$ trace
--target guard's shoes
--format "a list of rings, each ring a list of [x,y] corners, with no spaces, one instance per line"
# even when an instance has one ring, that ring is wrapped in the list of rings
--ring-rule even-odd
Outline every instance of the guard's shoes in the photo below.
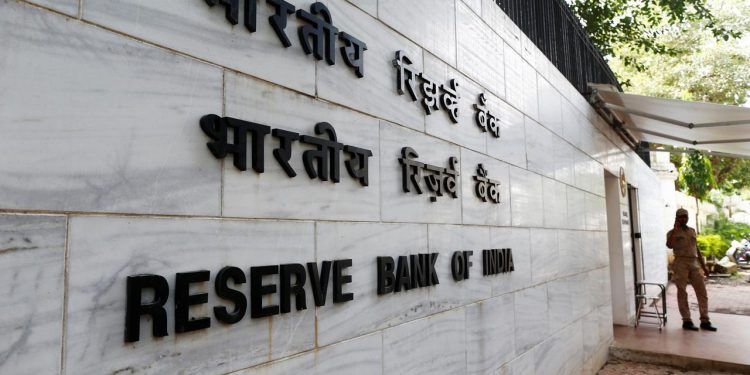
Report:
[[[713,326],[712,326],[710,322],[703,322],[700,324],[700,328],[703,330],[714,332],[717,331],[717,328]]]
[[[697,331],[699,330],[699,328],[695,326],[693,322],[691,321],[683,321],[683,323],[682,328],[686,330]],[[702,322],[701,327],[703,324]]]

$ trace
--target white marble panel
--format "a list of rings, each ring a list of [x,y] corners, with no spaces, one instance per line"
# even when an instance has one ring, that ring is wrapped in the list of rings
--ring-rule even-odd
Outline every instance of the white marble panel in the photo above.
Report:
[[[470,9],[476,13],[476,14],[481,15],[482,13],[483,0],[462,0]]]
[[[584,153],[577,150],[573,153],[574,159],[574,181],[573,185],[583,190],[590,192],[592,191],[592,181],[589,163],[592,159]]]
[[[545,79],[540,78],[537,80],[538,86],[539,120],[539,122],[550,130],[559,135],[562,135],[562,98],[559,92]]]
[[[570,143],[576,146],[580,146],[581,142],[583,121],[582,122],[582,117],[575,107],[566,99],[562,99],[562,137]]]
[[[346,0],[377,19],[378,13],[378,0]]]
[[[510,168],[511,188],[511,199],[512,221],[513,226],[532,226],[539,227],[543,226],[544,216],[543,211],[542,188],[542,177],[535,173],[511,166]]]
[[[437,275],[441,283],[438,287],[428,289],[431,312],[437,312],[472,303],[492,297],[492,278],[482,276],[482,249],[490,249],[490,228],[485,226],[474,226],[442,225],[430,224],[428,228],[428,247],[431,252],[436,252],[440,254],[436,264]],[[452,255],[457,251],[473,251],[473,255],[469,258],[472,264],[469,269],[469,279],[455,281],[452,276],[451,267]]]
[[[589,279],[590,274],[586,272],[581,272],[565,279],[568,282],[571,293],[572,320],[577,320],[582,318],[586,314],[592,310],[592,305],[590,296],[585,287],[591,283]]]
[[[541,54],[539,50],[534,43],[525,33],[521,33],[521,52],[523,59],[529,63],[536,75],[536,68],[538,56]]]
[[[396,51],[403,50],[405,54],[413,63],[411,67],[415,72],[422,72],[423,62],[422,49],[415,44],[372,17],[350,4],[337,0],[326,3],[332,13],[334,23],[338,28],[357,37],[366,43],[368,49],[365,53],[364,78],[357,78],[349,67],[342,62],[337,63],[333,68],[319,62],[316,77],[317,97],[359,110],[377,117],[422,131],[424,130],[424,110],[418,101],[412,101],[408,93],[400,96],[397,92],[397,80],[396,69],[393,65]],[[422,99],[421,93],[417,92],[418,100]]]
[[[383,336],[381,331],[372,334],[345,341],[274,362],[232,373],[234,375],[261,375],[284,374],[301,374],[320,375],[344,373],[356,370],[357,375],[371,375],[382,374]]]
[[[605,186],[604,169],[602,165],[597,160],[592,160],[590,164],[591,170],[590,169],[591,176],[592,192],[600,196],[605,196]]]
[[[526,137],[523,113],[509,105],[501,100],[489,99],[493,102],[489,103],[492,113],[498,113],[500,116],[500,121],[501,135],[499,139],[488,135],[487,144],[487,153],[496,158],[525,169],[527,164],[526,155]],[[498,105],[497,109],[492,109],[496,103]]]
[[[351,268],[352,282],[346,289],[355,295],[352,303],[338,304],[328,304],[318,308],[317,323],[317,345],[326,345],[403,323],[423,316],[429,313],[428,293],[430,289],[440,288],[444,285],[425,287],[383,295],[377,295],[377,256],[391,256],[397,261],[397,257],[428,252],[427,239],[427,229],[426,225],[406,224],[343,223],[317,223],[317,259],[352,259],[353,264]],[[450,280],[440,279],[440,284],[453,282]]]
[[[550,333],[554,333],[571,323],[573,319],[572,307],[573,301],[573,292],[570,287],[569,278],[560,278],[547,283],[548,307],[548,327]]]
[[[533,350],[530,350],[520,355],[503,367],[508,369],[509,371],[504,373],[502,372],[499,374],[506,375],[526,375],[535,374],[535,369],[534,356]],[[518,354],[518,348],[517,351]]]
[[[466,314],[466,340],[467,374],[488,374],[498,370],[502,365],[515,357],[515,317],[513,295],[507,294],[464,307]]]
[[[511,48],[520,53],[521,49],[521,37],[522,33],[512,20],[506,15],[495,1],[489,0],[483,0],[482,5],[482,16],[485,21]]]
[[[516,352],[521,353],[526,351],[543,340],[548,334],[548,305],[547,284],[543,284],[538,286],[518,291],[514,295],[515,319],[515,336]]]
[[[49,216],[0,215],[0,298],[3,302],[0,308],[0,374],[58,374],[60,369],[60,354],[62,350],[62,325],[64,282],[64,260],[66,225],[64,217]]]
[[[596,263],[596,267],[604,267],[609,265],[608,237],[608,233],[605,231],[598,231],[594,233],[594,237],[592,246],[592,250],[594,253],[597,260]]]
[[[595,155],[591,155],[601,164],[606,166],[608,162],[608,148],[609,142],[606,137],[598,129],[594,129],[593,131],[595,146]]]
[[[378,0],[378,17],[383,22],[442,59],[452,66],[456,66],[456,27],[455,0]]]
[[[174,293],[175,273],[205,269],[212,273],[212,281],[194,286],[199,290],[209,289],[217,272],[224,266],[235,266],[247,271],[252,266],[310,262],[315,260],[313,222],[239,221],[203,219],[162,219],[122,217],[73,217],[70,221],[70,243],[69,289],[65,367],[70,374],[125,371],[160,374],[179,368],[186,372],[219,374],[243,368],[313,348],[315,341],[315,311],[308,283],[306,287],[308,309],[262,319],[251,319],[248,314],[235,325],[220,324],[210,312],[212,307],[226,304],[214,292],[208,291],[208,303],[191,308],[191,317],[207,316],[211,318],[211,327],[203,330],[177,334],[174,330]],[[140,341],[128,344],[122,340],[126,306],[126,277],[138,274],[157,274],[166,278],[170,286],[170,295],[166,304],[168,337],[152,338],[149,319],[141,319]],[[269,305],[278,303],[278,293],[268,297]],[[278,276],[272,276],[265,282],[278,284]]]
[[[489,26],[493,31],[499,35],[502,34],[505,21],[507,16],[493,0],[479,0],[481,4],[481,17]]]
[[[527,82],[524,78],[524,62],[520,54],[513,49],[508,44],[504,43],[505,72],[506,90],[506,101],[514,107],[521,110],[524,109],[524,88],[527,84]]]
[[[460,71],[481,84],[487,89],[503,99],[505,92],[503,41],[496,33],[465,5],[459,2],[456,5],[457,66]]]
[[[379,180],[379,123],[377,119],[315,99],[246,76],[226,73],[226,112],[228,116],[306,135],[315,136],[314,127],[317,122],[328,122],[335,128],[338,142],[371,150],[373,155],[368,162],[369,186],[362,186],[359,181],[349,175],[344,164],[351,157],[344,152],[340,152],[340,183],[310,178],[304,168],[302,155],[304,151],[315,147],[298,141],[293,143],[290,163],[297,174],[294,178],[290,178],[275,159],[272,151],[278,147],[278,140],[270,134],[266,136],[264,144],[264,157],[265,171],[261,174],[251,169],[248,160],[248,171],[240,171],[233,165],[231,155],[224,160],[223,214],[227,216],[242,216],[247,217],[378,221],[380,215]]]
[[[577,158],[577,154],[581,153],[566,141],[560,138],[555,138],[554,145],[554,178],[569,185],[575,185],[575,169]]]
[[[42,6],[46,8],[52,9],[71,16],[76,17],[78,16],[79,4],[79,0],[32,0],[28,2]]]
[[[608,267],[598,269],[588,272],[587,294],[589,295],[589,302],[592,307],[597,307],[610,304],[611,297],[610,282],[610,275]]]
[[[455,309],[394,327],[384,331],[383,348],[383,374],[401,373],[406,374],[432,374],[436,373],[457,374],[466,373],[466,360],[465,313],[463,309]]]
[[[423,194],[417,194],[414,188],[410,185],[411,192],[407,193],[403,191],[402,178],[402,166],[399,161],[403,147],[410,147],[416,151],[419,156],[416,160],[420,162],[444,168],[449,167],[449,157],[460,158],[460,152],[459,147],[444,141],[405,128],[400,126],[381,121],[380,133],[381,185],[381,216],[383,221],[438,223],[452,223],[457,224],[461,222],[461,197],[454,198],[446,194],[437,198],[435,202],[430,201],[431,196],[423,179],[421,183]],[[461,174],[470,172],[459,171],[457,191],[461,195]],[[460,168],[460,159],[455,168]],[[422,173],[423,178],[428,173]]]
[[[425,58],[424,74],[437,82],[446,84],[451,79],[455,79],[458,84],[458,90],[459,98],[457,123],[453,123],[447,111],[443,108],[425,117],[425,132],[445,140],[483,153],[487,152],[487,142],[497,143],[497,139],[492,137],[486,132],[482,132],[475,122],[475,111],[471,105],[478,102],[479,93],[484,93],[489,102],[491,112],[500,115],[500,99],[490,94],[478,85],[428,52],[424,52]]]
[[[592,354],[591,352],[588,360],[584,362],[583,374],[587,374],[594,375],[598,373],[606,364],[609,358],[609,345],[599,345]]]
[[[611,304],[606,304],[601,306],[598,310],[599,318],[599,322],[600,344],[604,344],[608,346],[612,343],[613,337],[613,321],[612,308]]]
[[[529,229],[523,228],[508,228],[490,227],[490,247],[495,249],[506,248],[511,248],[515,271],[488,276],[485,276],[492,281],[492,295],[496,296],[531,286],[531,255],[530,236]],[[481,255],[479,261],[481,265]]]
[[[591,230],[607,230],[606,204],[605,198],[589,193],[585,193],[586,221],[586,229]]]
[[[571,186],[566,186],[567,206],[567,212],[566,229],[577,229],[582,230],[586,228],[585,194],[583,191]]]
[[[243,10],[240,10],[239,24],[233,25],[226,19],[224,6],[209,7],[205,1],[166,0],[145,2],[138,0],[125,0],[113,2],[106,0],[85,0],[83,4],[83,19],[138,38],[245,73],[309,94],[315,94],[315,58],[304,53],[297,34],[297,28],[304,24],[293,15],[287,17],[286,35],[291,43],[291,47],[285,48],[268,21],[269,17],[276,11],[272,6],[259,2],[257,9],[257,31],[251,34],[244,25]],[[310,10],[311,0],[290,1],[298,9]],[[338,22],[344,15],[332,11],[333,24],[338,27]],[[367,43],[366,34],[350,32]],[[337,53],[336,67],[344,66],[341,56]],[[335,69],[323,63],[321,69]]]
[[[488,156],[465,149],[461,149],[461,170],[466,172],[461,176],[462,182],[461,198],[462,202],[462,216],[464,224],[474,224],[507,226],[511,225],[511,209],[509,165]],[[488,178],[500,182],[500,203],[495,203],[488,199],[484,202],[476,195],[476,181],[473,177],[478,176],[477,170],[479,163],[483,166]]]
[[[553,133],[536,122],[529,117],[525,117],[525,144],[528,169],[551,178],[555,178],[555,165],[556,161],[554,152],[556,143],[561,142]]]
[[[525,60],[522,65],[523,73],[523,112],[528,116],[535,120],[539,120],[539,109],[537,76],[538,75],[535,69],[528,63]]]
[[[55,14],[15,2],[3,2],[0,14],[0,49],[14,52],[3,56],[0,66],[0,91],[15,94],[5,96],[0,103],[0,122],[4,125],[0,142],[0,208],[81,211],[112,211],[137,213],[217,215],[219,211],[220,171],[206,150],[205,139],[197,123],[203,114],[220,111],[222,97],[221,70],[211,66],[107,32],[99,28],[72,21]]]
[[[534,348],[534,357],[536,365],[536,374],[550,374],[573,375],[579,375],[583,367],[583,349],[582,326],[580,321],[577,321],[546,340],[538,346]]]
[[[580,148],[582,152],[589,156],[593,159],[596,159],[597,152],[596,139],[594,134],[596,131],[590,123],[588,123],[582,116],[584,123],[580,130]]]
[[[567,214],[567,206],[566,189],[567,185],[549,178],[542,177],[543,200],[544,214],[544,226],[548,228],[562,228],[566,226]]]
[[[145,2],[138,0],[111,1],[107,0],[87,0],[83,2],[83,19],[181,52],[309,94],[315,94],[315,58],[304,53],[297,35],[297,28],[303,24],[293,15],[288,17],[285,32],[292,45],[285,48],[267,20],[275,10],[269,5],[260,2],[257,8],[257,31],[251,34],[244,25],[241,9],[239,25],[232,25],[225,17],[225,9],[221,6],[210,7],[205,1],[166,0]],[[297,9],[309,10],[313,1],[303,0],[292,0]],[[345,16],[331,10],[333,24],[338,27],[338,21]],[[351,32],[355,36],[368,43],[367,34]],[[336,69],[323,63],[320,68],[327,71]],[[345,65],[337,53],[337,68]],[[339,30],[350,32],[348,28]]]
[[[580,268],[581,266],[581,272],[585,271],[589,271],[601,267],[597,265],[598,261],[598,255],[595,246],[595,236],[596,232],[592,231],[581,231],[580,234],[580,240],[582,245],[582,249]]]
[[[584,231],[566,230],[558,230],[559,254],[561,261],[560,275],[569,275],[583,271],[583,265],[584,259],[590,255],[587,249],[589,248],[588,239]]]
[[[532,284],[537,284],[549,281],[557,277],[561,265],[558,248],[558,241],[557,230],[551,229],[538,229],[532,228],[530,234],[531,241],[534,245],[530,247],[531,257]]]
[[[599,321],[599,315],[598,310],[594,310],[585,315],[582,320],[582,328],[583,350],[585,356],[590,356],[594,354],[600,342]]]

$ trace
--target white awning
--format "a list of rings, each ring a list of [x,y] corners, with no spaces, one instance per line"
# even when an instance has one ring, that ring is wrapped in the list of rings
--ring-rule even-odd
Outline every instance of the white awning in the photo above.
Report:
[[[638,140],[681,147],[693,148],[717,154],[746,158],[750,158],[750,108],[699,102],[684,101],[622,93],[608,85],[589,84],[593,90],[591,99],[594,105],[609,111],[616,116],[626,130]]]

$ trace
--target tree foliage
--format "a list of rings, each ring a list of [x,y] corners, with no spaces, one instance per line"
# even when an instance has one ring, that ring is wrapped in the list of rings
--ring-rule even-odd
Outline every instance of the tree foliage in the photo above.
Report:
[[[710,30],[706,29],[703,21],[691,21],[672,26],[670,30],[663,32],[656,38],[659,43],[668,47],[670,53],[658,53],[639,50],[625,44],[613,46],[617,54],[610,59],[610,65],[629,92],[645,95],[685,100],[700,101],[732,105],[740,105],[746,102],[748,89],[750,91],[750,38],[722,40],[716,40]],[[739,0],[709,0],[709,4],[715,17],[715,22],[740,33],[750,33],[750,2]]]
[[[750,186],[750,160],[745,159],[727,158],[715,156],[709,156],[712,166],[713,176],[717,186],[721,191],[729,195],[738,194],[741,190]]]
[[[750,0],[685,0],[671,1],[649,0],[569,0],[573,9],[581,18],[594,43],[609,57],[609,64],[628,92],[650,96],[733,105],[741,105],[747,102],[750,85]],[[712,176],[717,187],[727,194],[737,193],[741,188],[750,186],[750,160],[711,156]],[[673,154],[671,161],[681,170],[683,155]],[[678,181],[678,187],[684,191],[686,185]]]
[[[681,189],[698,200],[705,200],[711,190],[717,186],[713,176],[712,166],[708,157],[698,152],[693,152],[685,156],[681,167],[679,171],[680,173],[678,180]]]
[[[717,248],[723,249],[723,253],[717,254],[715,255],[719,258],[723,257],[726,250],[730,248],[733,240],[739,241],[750,236],[750,225],[730,221],[726,217],[722,215],[709,226],[704,229],[704,234],[708,236],[717,236],[720,242],[719,244],[711,243],[716,239],[709,238],[705,239],[706,245],[701,251],[711,249],[712,253]]]
[[[674,47],[660,40],[660,36],[669,31],[676,25],[692,22],[701,22],[714,38],[726,40],[738,36],[737,32],[718,22],[706,4],[707,0],[569,0],[571,8],[580,18],[584,28],[593,42],[607,56],[617,56],[619,48],[626,48],[634,51],[661,54],[672,54]],[[624,60],[638,67],[638,61],[626,55]]]

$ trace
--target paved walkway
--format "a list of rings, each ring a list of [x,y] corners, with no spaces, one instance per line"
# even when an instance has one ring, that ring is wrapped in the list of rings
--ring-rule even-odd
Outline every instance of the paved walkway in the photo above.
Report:
[[[686,331],[681,328],[681,318],[674,302],[670,301],[674,294],[670,289],[668,300],[668,322],[661,332],[655,326],[641,325],[637,328],[621,326],[614,326],[614,342],[611,349],[611,355],[621,359],[669,365],[690,369],[719,370],[750,374],[750,316],[715,313],[711,313],[712,323],[719,328],[718,332]],[[694,322],[698,323],[698,311],[693,311]],[[695,299],[692,293],[689,298]]]

